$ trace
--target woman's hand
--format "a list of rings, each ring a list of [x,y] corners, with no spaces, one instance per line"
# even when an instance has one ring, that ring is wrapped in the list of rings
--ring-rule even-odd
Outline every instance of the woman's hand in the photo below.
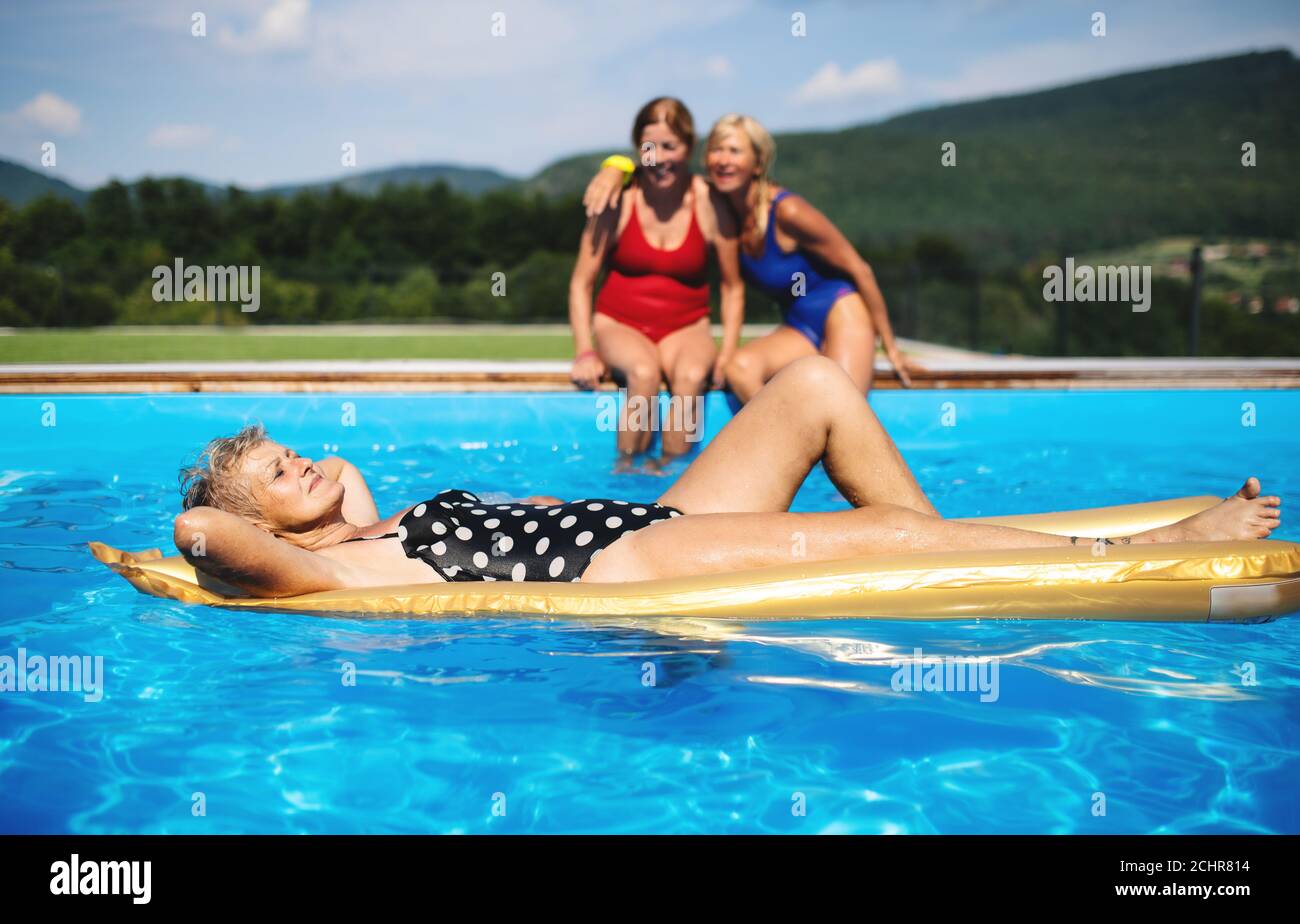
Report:
[[[367,526],[378,522],[380,518],[375,501],[362,473],[355,465],[337,456],[330,456],[317,461],[316,465],[328,478],[340,482],[344,488],[344,497],[341,511],[345,520],[357,526]]]
[[[714,389],[720,390],[726,387],[726,377],[725,373],[726,367],[734,356],[734,351],[724,351],[719,353],[713,366],[712,377],[712,385]]]
[[[583,195],[583,203],[588,219],[600,215],[607,209],[614,209],[619,204],[627,174],[615,167],[604,167],[590,181]]]
[[[534,495],[522,499],[522,503],[537,505],[555,506],[564,504],[564,501],[556,497],[544,495]]]
[[[585,390],[593,390],[604,377],[608,369],[595,351],[586,351],[578,356],[573,363],[570,374],[571,380],[579,387]]]
[[[922,365],[906,358],[897,347],[892,345],[886,349],[886,355],[891,365],[894,369],[902,386],[906,388],[913,387],[911,372],[922,372],[926,371]]]

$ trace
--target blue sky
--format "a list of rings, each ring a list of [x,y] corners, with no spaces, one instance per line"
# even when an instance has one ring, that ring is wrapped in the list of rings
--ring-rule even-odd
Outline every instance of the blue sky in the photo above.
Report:
[[[0,156],[37,167],[43,141],[57,144],[56,175],[83,186],[149,174],[179,174],[250,187],[339,176],[341,144],[355,143],[359,170],[430,161],[484,165],[527,175],[560,156],[589,149],[624,149],[634,111],[652,95],[677,94],[691,106],[701,131],[725,111],[747,111],[775,130],[832,128],[863,122],[929,104],[1013,92],[1167,63],[1266,48],[1300,49],[1300,5],[1294,0],[1125,0],[883,0],[879,2],[738,0],[544,0],[366,0],[51,0],[0,6]],[[1093,11],[1106,13],[1106,36],[1091,35]],[[206,16],[206,36],[192,35],[192,13]],[[805,15],[806,36],[792,36],[792,16]],[[492,36],[493,13],[504,13],[504,35]]]

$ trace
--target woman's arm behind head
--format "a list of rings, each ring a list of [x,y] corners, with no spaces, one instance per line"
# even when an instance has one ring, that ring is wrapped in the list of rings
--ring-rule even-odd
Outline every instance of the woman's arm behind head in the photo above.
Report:
[[[197,506],[178,515],[174,524],[174,540],[179,551],[193,567],[255,596],[264,597],[290,596],[347,587],[347,565],[295,546],[276,537],[236,515],[213,507]]]
[[[357,526],[370,526],[381,519],[371,492],[362,473],[355,465],[337,456],[331,456],[317,460],[317,465],[327,477],[343,484],[345,490],[341,512],[345,520]]]

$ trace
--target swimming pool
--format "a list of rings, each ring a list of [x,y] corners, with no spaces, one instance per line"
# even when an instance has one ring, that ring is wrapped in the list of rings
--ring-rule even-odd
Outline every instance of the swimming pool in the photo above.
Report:
[[[1053,621],[994,623],[797,622],[726,625],[687,621],[590,625],[528,620],[374,621],[229,612],[144,597],[88,555],[90,538],[128,549],[170,546],[177,466],[204,441],[257,417],[280,440],[311,456],[327,447],[363,468],[383,513],[447,485],[524,495],[657,497],[660,478],[608,475],[613,434],[597,431],[595,395],[497,394],[454,395],[7,396],[0,399],[0,587],[0,655],[102,655],[106,690],[97,703],[75,693],[0,693],[0,832],[365,832],[1300,832],[1300,621],[1204,626]],[[930,391],[876,393],[871,401],[942,513],[955,517],[1030,512],[1235,490],[1249,473],[1293,505],[1300,496],[1300,391],[1096,392]],[[893,690],[894,663],[915,653],[998,659],[999,696]],[[794,509],[826,509],[840,503],[820,471],[801,490]],[[728,412],[716,394],[707,405],[707,432],[715,433]],[[1277,538],[1300,539],[1287,514]]]

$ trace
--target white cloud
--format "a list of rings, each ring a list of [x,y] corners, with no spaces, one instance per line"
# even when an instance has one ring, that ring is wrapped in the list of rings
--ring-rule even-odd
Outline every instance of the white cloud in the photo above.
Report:
[[[423,89],[424,93],[449,93],[452,83],[475,78],[505,78],[532,72],[548,82],[563,63],[608,61],[618,65],[653,67],[664,42],[670,42],[684,30],[703,31],[743,10],[747,0],[717,0],[704,6],[696,0],[658,0],[653,4],[592,3],[587,0],[471,0],[435,4],[424,0],[372,0],[368,3],[325,8],[315,15],[309,51],[314,69],[346,80],[432,78],[448,82]],[[492,35],[493,14],[505,10],[505,35]]]
[[[1073,40],[1051,40],[1029,43],[968,62],[950,79],[926,80],[921,87],[927,97],[944,101],[967,100],[1020,93],[1134,71],[1190,62],[1199,59],[1239,54],[1246,51],[1288,47],[1294,50],[1300,42],[1300,32],[1291,27],[1268,30],[1249,29],[1236,34],[1206,34],[1183,23],[1184,34],[1176,34],[1181,25],[1172,21],[1161,25],[1165,35],[1158,36],[1141,28],[1112,32],[1103,38],[1095,38],[1086,33]]]
[[[274,0],[271,6],[265,9],[251,30],[241,34],[228,27],[222,27],[218,33],[218,42],[224,47],[240,53],[253,53],[302,48],[308,41],[310,0]]]
[[[704,69],[706,74],[713,77],[721,79],[730,77],[732,74],[732,65],[730,59],[725,56],[719,55],[715,55],[706,59],[704,63]]]
[[[1103,46],[1108,39],[1086,39],[1072,41],[1048,41],[1027,45],[969,62],[953,79],[928,81],[925,88],[939,99],[973,99],[1058,85],[1094,78],[1115,68],[1105,69],[1104,62],[1122,67],[1127,59],[1137,68],[1138,56],[1103,54],[1119,50],[1117,41]],[[1186,60],[1182,52],[1173,57]]]
[[[17,110],[9,115],[6,121],[28,128],[32,128],[58,135],[73,135],[80,129],[81,117],[81,110],[70,102],[49,91],[43,91],[24,104]]]
[[[210,142],[214,134],[212,127],[207,125],[171,123],[157,126],[148,136],[148,143],[151,147],[169,149],[183,149],[201,146]]]
[[[793,94],[794,101],[804,103],[818,103],[897,93],[902,87],[902,74],[897,62],[892,58],[866,61],[846,73],[835,62],[829,62],[819,70]]]

